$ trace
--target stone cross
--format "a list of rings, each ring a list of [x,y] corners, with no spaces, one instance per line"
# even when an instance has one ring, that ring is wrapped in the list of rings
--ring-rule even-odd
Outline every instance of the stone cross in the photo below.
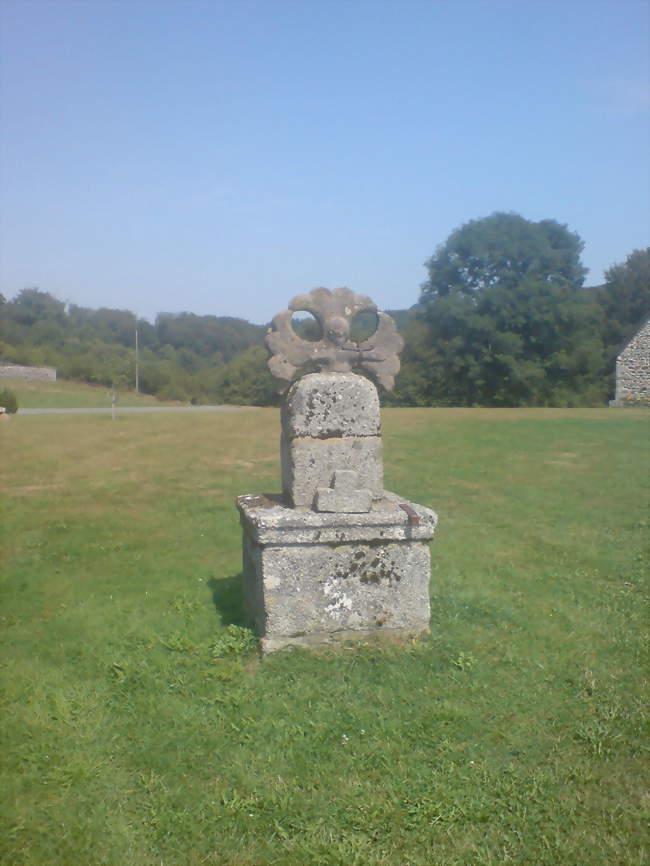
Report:
[[[430,542],[437,522],[435,513],[384,490],[379,398],[375,385],[365,376],[352,372],[353,366],[368,373],[388,390],[393,386],[403,342],[391,317],[378,311],[373,301],[346,288],[331,290],[320,288],[294,298],[287,309],[275,317],[266,341],[270,354],[269,367],[275,376],[289,382],[306,366],[310,371],[293,381],[285,394],[281,412],[282,497],[251,494],[237,498],[243,530],[244,593],[249,614],[267,652],[290,644],[315,645],[371,634],[413,635],[427,630],[429,617]],[[294,311],[311,312],[322,330],[316,341],[303,340],[290,324]],[[363,340],[353,340],[351,324],[356,314],[371,310],[378,320],[375,332]]]
[[[347,288],[334,289],[316,288],[309,294],[296,296],[290,303],[288,310],[276,315],[266,341],[270,352],[269,367],[276,376],[291,379],[302,365],[320,366],[321,372],[305,375],[292,385],[283,404],[281,445],[283,494],[294,507],[326,512],[369,512],[373,501],[383,496],[383,467],[381,446],[379,401],[376,389],[367,378],[351,373],[353,364],[369,372],[387,389],[391,389],[400,366],[398,357],[403,341],[390,317],[377,311],[376,305],[366,296],[356,294]],[[298,337],[291,324],[291,316],[294,311],[309,311],[321,327],[320,340],[308,341]],[[354,343],[350,336],[352,320],[358,313],[371,311],[377,315],[377,331],[362,341]]]
[[[276,315],[273,320],[273,330],[266,336],[266,343],[271,355],[268,367],[277,378],[291,380],[298,369],[308,363],[314,363],[326,372],[350,372],[352,365],[358,365],[368,372],[389,391],[394,387],[394,378],[400,367],[398,355],[404,344],[390,316],[377,310],[376,306],[367,296],[355,294],[348,288],[329,289],[319,287],[308,294],[295,296],[289,304],[289,309]],[[320,340],[315,341],[303,340],[294,330],[291,323],[293,313],[299,311],[310,312],[321,328]],[[377,316],[377,329],[369,338],[356,342],[350,338],[350,325],[355,316],[368,310]]]

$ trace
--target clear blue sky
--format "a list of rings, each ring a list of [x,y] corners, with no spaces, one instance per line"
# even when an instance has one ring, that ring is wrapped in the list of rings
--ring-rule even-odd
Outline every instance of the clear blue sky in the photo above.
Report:
[[[265,323],[296,294],[318,286],[346,286],[371,296],[381,308],[406,308],[417,301],[426,258],[463,222],[501,210],[517,211],[529,219],[555,218],[583,237],[587,284],[601,283],[604,269],[650,242],[648,3],[635,0],[538,0],[171,0],[2,0],[1,13],[0,290],[7,298],[32,285],[80,306],[126,308],[152,319],[159,310],[238,316]]]

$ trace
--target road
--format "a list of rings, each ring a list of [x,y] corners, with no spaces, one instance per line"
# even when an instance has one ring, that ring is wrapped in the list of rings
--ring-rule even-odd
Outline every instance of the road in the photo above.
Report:
[[[115,406],[115,415],[127,414],[148,413],[179,412],[201,413],[210,412],[239,411],[257,408],[252,406],[212,405],[203,405],[199,406],[159,406],[123,407]],[[27,408],[18,410],[18,415],[59,415],[112,414],[113,409],[109,408]]]

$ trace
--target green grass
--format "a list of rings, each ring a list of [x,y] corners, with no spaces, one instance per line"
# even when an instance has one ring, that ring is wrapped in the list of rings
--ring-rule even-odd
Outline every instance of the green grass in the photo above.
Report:
[[[278,417],[275,409],[213,415],[15,417],[2,425],[4,515],[2,608],[2,814],[0,860],[3,864],[303,866],[414,866],[495,864],[648,864],[648,826],[647,652],[648,414],[640,410],[385,410],[383,414],[386,487],[439,511],[440,527],[432,548],[432,636],[401,646],[365,644],[318,653],[290,650],[259,661],[243,621],[239,581],[240,531],[233,501],[238,493],[278,489]]]
[[[13,390],[18,398],[19,409],[35,408],[112,408],[111,389],[107,387],[60,379],[55,382],[41,382],[19,379],[1,378],[0,387]],[[153,405],[165,405],[152,396],[118,389],[117,408]]]

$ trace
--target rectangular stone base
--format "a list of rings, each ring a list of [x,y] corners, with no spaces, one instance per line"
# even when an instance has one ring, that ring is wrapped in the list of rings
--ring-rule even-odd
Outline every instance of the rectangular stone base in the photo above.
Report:
[[[249,617],[262,641],[266,653],[291,644],[315,646],[339,640],[378,634],[397,636],[418,634],[428,629],[430,612],[429,601],[430,559],[429,546],[437,520],[434,512],[387,494],[370,512],[360,514],[295,511],[265,496],[241,496],[237,501],[243,529],[244,594]]]

